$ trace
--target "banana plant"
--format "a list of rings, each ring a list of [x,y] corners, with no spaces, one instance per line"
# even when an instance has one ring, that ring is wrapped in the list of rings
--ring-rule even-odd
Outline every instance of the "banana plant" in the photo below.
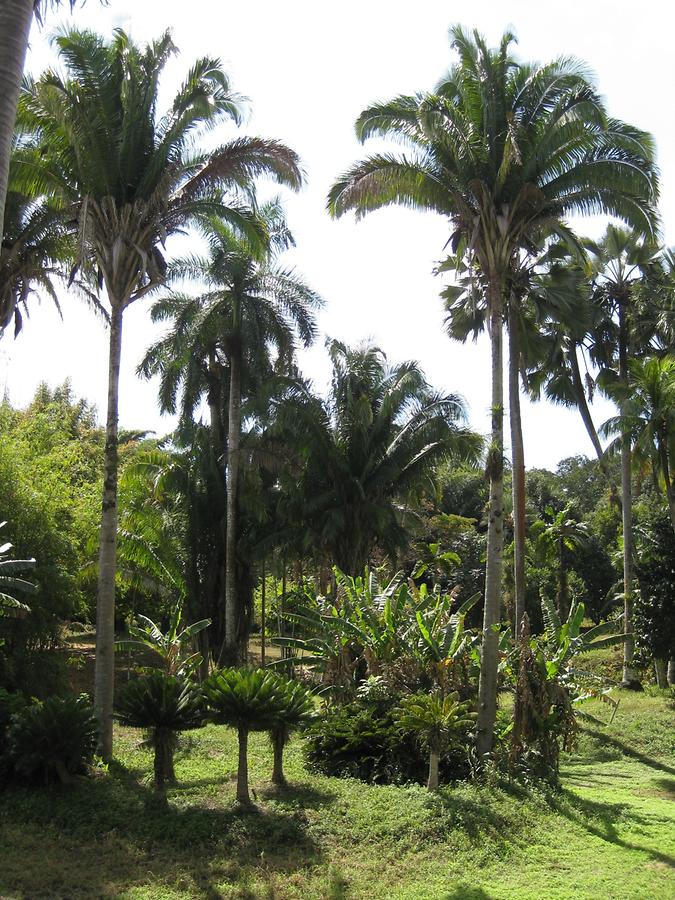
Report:
[[[6,558],[13,545],[7,542],[0,546],[0,618],[19,617],[30,612],[30,607],[15,598],[12,594],[16,591],[27,594],[36,594],[37,588],[35,584],[17,576],[17,573],[22,573],[35,568],[36,560],[32,558],[19,560]],[[0,528],[4,527],[7,523],[2,521]]]
[[[204,619],[183,627],[183,604],[181,600],[172,607],[168,630],[163,633],[159,625],[146,616],[137,615],[139,624],[130,623],[127,629],[132,639],[127,639],[116,642],[116,647],[121,650],[151,650],[161,658],[163,669],[167,675],[186,678],[194,674],[202,662],[202,655],[197,652],[190,652],[193,638],[212,623],[210,619]]]

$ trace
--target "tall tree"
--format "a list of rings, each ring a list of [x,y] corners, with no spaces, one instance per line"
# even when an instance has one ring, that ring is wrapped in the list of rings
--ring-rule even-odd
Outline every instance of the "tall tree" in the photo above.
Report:
[[[98,595],[95,706],[101,732],[100,749],[106,759],[112,754],[112,727],[115,571],[116,561],[118,395],[123,315],[128,306],[163,283],[167,267],[162,251],[167,236],[216,213],[255,238],[255,222],[236,197],[225,198],[223,190],[248,184],[255,175],[266,174],[296,189],[301,185],[301,175],[296,154],[281,144],[256,138],[239,138],[207,154],[195,147],[195,134],[226,118],[239,120],[239,104],[217,59],[198,59],[164,116],[157,112],[160,75],[168,59],[177,51],[168,33],[141,49],[120,29],[109,43],[88,30],[62,33],[55,39],[67,75],[46,71],[37,82],[28,82],[19,102],[19,119],[24,143],[19,152],[25,185],[35,192],[55,196],[70,210],[78,226],[78,255],[74,264],[105,288],[110,308],[109,378]]]
[[[60,6],[60,0],[30,0],[5,0],[0,7],[0,243],[3,239],[4,232],[3,221],[8,185],[12,137],[16,116],[17,106],[31,27],[34,17],[40,22],[47,6]],[[72,10],[77,0],[68,0],[68,5]]]
[[[657,188],[652,139],[643,132],[609,117],[585,67],[568,57],[543,65],[517,63],[510,50],[514,35],[506,32],[498,49],[490,50],[478,32],[469,35],[456,26],[450,30],[452,43],[460,58],[433,92],[401,97],[364,109],[356,123],[357,136],[362,140],[372,136],[392,137],[405,145],[403,154],[384,153],[368,158],[343,175],[329,192],[329,209],[336,217],[353,208],[360,215],[393,203],[437,212],[451,221],[450,244],[458,262],[467,265],[487,300],[492,364],[492,433],[488,461],[490,496],[483,637],[478,724],[478,748],[481,753],[491,750],[496,710],[497,660],[503,545],[503,417],[502,330],[509,278],[545,234],[569,235],[562,218],[572,213],[602,212],[627,220],[641,232],[654,232]]]
[[[209,256],[178,260],[173,266],[173,276],[202,283],[206,290],[197,298],[175,293],[157,302],[152,310],[155,320],[171,318],[187,328],[190,321],[190,358],[174,353],[179,350],[171,336],[150,349],[142,365],[143,374],[149,375],[166,367],[168,372],[175,371],[177,359],[188,367],[195,364],[194,351],[199,347],[209,355],[199,359],[203,370],[210,372],[214,363],[226,366],[228,371],[228,392],[226,456],[226,489],[227,497],[225,569],[225,659],[229,665],[245,661],[247,635],[242,634],[242,605],[237,595],[238,496],[242,451],[242,399],[246,390],[260,390],[273,373],[289,373],[292,369],[297,340],[308,347],[317,333],[313,312],[321,303],[320,297],[293,270],[282,266],[275,258],[275,251],[283,250],[292,240],[278,203],[270,203],[259,211],[270,240],[270,249],[260,254],[228,224],[216,219],[210,222],[207,233]]]
[[[594,340],[592,350],[594,361],[600,368],[599,384],[619,398],[619,407],[622,419],[621,450],[621,474],[624,610],[624,659],[622,684],[628,687],[639,686],[633,663],[635,644],[633,633],[634,574],[632,504],[632,437],[628,419],[627,405],[631,390],[630,381],[629,356],[633,351],[646,352],[645,335],[637,326],[636,296],[639,285],[659,273],[658,249],[655,244],[642,238],[638,233],[611,224],[599,244],[589,245],[593,256],[594,300],[602,306],[604,318],[593,334]]]
[[[369,345],[352,349],[335,340],[328,344],[334,370],[329,395],[325,400],[314,395],[308,387],[301,387],[280,412],[280,422],[295,447],[296,465],[288,475],[281,513],[286,522],[286,540],[296,526],[295,545],[320,564],[334,564],[352,577],[361,574],[376,546],[394,560],[408,541],[412,514],[406,514],[407,506],[426,485],[437,464],[450,457],[475,462],[481,451],[481,439],[462,425],[467,414],[462,399],[454,395],[442,396],[431,391],[418,364],[411,362],[390,366],[381,350]]]

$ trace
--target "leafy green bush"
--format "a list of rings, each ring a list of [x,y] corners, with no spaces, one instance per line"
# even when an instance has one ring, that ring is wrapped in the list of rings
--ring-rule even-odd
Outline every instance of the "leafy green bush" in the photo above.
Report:
[[[381,703],[363,703],[355,702],[329,710],[309,729],[305,749],[307,763],[313,769],[328,775],[355,777],[368,782],[382,784],[411,782],[426,783],[428,774],[428,754],[420,742],[416,731],[400,722],[395,702]],[[460,745],[442,749],[439,762],[439,772],[444,781],[466,777],[469,771],[467,749]]]
[[[6,777],[12,769],[11,758],[8,751],[8,742],[7,735],[12,717],[20,713],[26,706],[26,701],[22,694],[9,692],[0,686],[0,780]]]
[[[87,697],[83,695],[79,697],[52,697],[44,701],[36,702],[13,717],[8,733],[8,749],[15,773],[30,779],[39,778],[48,783],[55,775],[61,783],[69,783],[74,775],[83,773],[93,757],[96,745],[97,725]]]

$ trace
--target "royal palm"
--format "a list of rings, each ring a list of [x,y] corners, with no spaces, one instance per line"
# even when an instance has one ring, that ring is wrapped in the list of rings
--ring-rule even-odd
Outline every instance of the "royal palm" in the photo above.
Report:
[[[362,141],[372,136],[396,138],[404,151],[374,155],[347,171],[330,190],[329,209],[336,217],[353,208],[360,215],[393,203],[437,212],[450,220],[450,250],[469,270],[487,301],[492,361],[492,436],[489,454],[490,495],[483,644],[478,719],[478,744],[480,753],[491,749],[496,704],[497,634],[493,627],[499,622],[503,541],[503,419],[502,329],[508,282],[535,245],[548,234],[569,235],[563,218],[572,213],[607,213],[626,220],[641,232],[651,233],[655,226],[656,181],[651,137],[609,117],[583,65],[566,57],[546,65],[518,64],[510,51],[513,35],[505,34],[498,49],[490,50],[477,32],[470,36],[457,26],[451,30],[452,43],[460,58],[433,92],[401,97],[366,108],[357,119],[357,135]]]
[[[206,58],[196,61],[164,116],[157,112],[158,83],[165,63],[176,51],[169,34],[140,49],[120,30],[109,43],[91,32],[72,31],[58,36],[56,42],[66,75],[48,71],[26,87],[20,100],[18,122],[23,137],[23,184],[38,193],[56,196],[77,223],[79,251],[75,263],[90,279],[104,286],[110,307],[109,381],[97,615],[96,692],[95,704],[101,728],[101,751],[109,758],[112,746],[113,652],[115,572],[118,388],[123,315],[128,306],[162,283],[166,270],[163,248],[168,235],[216,213],[254,236],[255,227],[237,198],[224,198],[223,191],[233,185],[243,186],[258,174],[267,174],[297,189],[302,178],[296,155],[278,142],[243,137],[206,154],[194,144],[200,130],[226,118],[237,120],[239,107],[218,60]]]

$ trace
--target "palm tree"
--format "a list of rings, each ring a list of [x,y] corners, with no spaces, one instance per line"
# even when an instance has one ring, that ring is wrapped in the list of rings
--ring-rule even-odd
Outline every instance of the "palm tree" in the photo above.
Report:
[[[154,748],[154,788],[160,800],[166,802],[166,784],[175,780],[174,767],[174,753],[178,732],[199,727],[203,720],[203,707],[202,698],[198,691],[185,682],[171,674],[158,671],[135,679],[125,686],[116,703],[116,714],[121,723],[127,726],[145,728],[149,733],[148,744]]]
[[[442,751],[452,738],[456,739],[462,732],[466,733],[475,724],[475,714],[469,712],[469,702],[459,702],[459,696],[456,691],[444,696],[438,693],[413,695],[403,700],[398,715],[399,722],[406,729],[416,732],[427,744],[429,751],[429,769],[427,787],[429,791],[439,791],[439,762]]]
[[[225,571],[225,662],[232,664],[244,661],[241,657],[247,646],[241,635],[241,604],[237,598],[236,561],[239,532],[237,511],[242,452],[242,400],[247,380],[249,392],[253,382],[264,383],[276,372],[288,372],[292,366],[297,337],[305,347],[315,339],[316,327],[313,311],[321,305],[320,297],[291,269],[282,266],[274,259],[274,252],[285,248],[292,240],[278,203],[274,202],[260,209],[260,216],[271,239],[270,251],[261,255],[228,224],[215,219],[210,222],[207,234],[210,252],[207,258],[195,256],[174,262],[172,276],[203,283],[206,291],[197,299],[178,293],[158,301],[153,308],[153,319],[160,320],[171,318],[178,327],[164,340],[150,348],[140,368],[145,376],[159,372],[168,376],[163,382],[164,391],[174,396],[181,376],[185,385],[201,383],[190,372],[197,364],[207,376],[212,375],[214,367],[227,365],[229,388],[227,416],[227,495]],[[219,412],[211,409],[212,429],[219,423]],[[193,403],[198,390],[191,393]]]
[[[635,461],[646,462],[651,466],[655,488],[660,491],[662,484],[668,504],[672,524],[675,531],[675,473],[673,469],[675,462],[675,356],[670,355],[663,357],[654,356],[643,359],[635,358],[628,361],[629,382],[627,396],[622,389],[614,397],[618,400],[622,411],[620,415],[607,421],[602,428],[606,434],[629,434]]]
[[[239,748],[236,799],[243,806],[251,806],[248,779],[248,738],[250,731],[268,731],[273,725],[280,707],[277,676],[271,672],[262,670],[224,669],[212,674],[202,686],[208,705],[210,719],[219,724],[227,724],[237,729]]]
[[[390,366],[381,350],[368,344],[353,350],[336,340],[327,344],[333,365],[332,383],[327,400],[314,396],[309,388],[302,385],[279,411],[280,426],[295,447],[296,464],[285,478],[281,514],[286,524],[285,534],[288,541],[295,525],[301,532],[295,543],[322,562],[333,564],[352,577],[362,573],[376,545],[393,560],[407,542],[413,515],[403,506],[423,490],[436,465],[449,457],[475,462],[481,451],[481,439],[462,425],[467,413],[462,399],[455,395],[441,396],[431,390],[418,364],[411,362]]]
[[[75,263],[93,282],[105,286],[110,308],[109,380],[98,597],[95,707],[101,728],[101,753],[108,759],[112,751],[113,650],[117,512],[117,460],[118,394],[123,315],[127,307],[163,283],[167,266],[162,251],[167,236],[217,213],[254,238],[259,233],[254,219],[236,198],[225,198],[223,190],[248,184],[256,175],[267,174],[296,189],[302,180],[296,154],[277,142],[253,138],[237,139],[208,154],[195,148],[195,134],[225,118],[238,120],[239,104],[217,59],[204,58],[196,62],[165,115],[158,116],[157,105],[160,74],[175,48],[168,33],[141,49],[120,29],[109,43],[90,31],[71,31],[57,36],[56,43],[67,70],[66,78],[48,71],[36,82],[28,82],[19,101],[19,121],[23,144],[19,152],[24,183],[34,191],[58,198],[77,222],[79,251]]]
[[[558,616],[563,620],[567,619],[570,609],[568,583],[568,554],[587,545],[589,536],[587,527],[572,517],[571,510],[569,506],[554,515],[552,521],[548,523],[541,521],[535,522],[532,530],[537,542],[538,547],[543,550],[546,557],[552,557],[558,567],[558,587],[557,608]],[[547,512],[553,515],[553,510],[549,508]]]
[[[645,352],[645,333],[637,328],[636,299],[640,284],[659,276],[660,265],[657,246],[636,232],[610,225],[599,244],[588,244],[593,257],[594,299],[603,308],[604,318],[593,334],[592,359],[600,368],[599,382],[602,387],[620,396],[620,412],[623,418],[623,428],[621,438],[621,479],[624,601],[624,629],[626,633],[622,685],[634,688],[639,685],[633,665],[635,641],[633,635],[633,555],[632,490],[631,476],[632,464],[631,435],[625,406],[631,391],[630,382],[629,355],[634,351]]]
[[[31,25],[34,17],[41,23],[43,13],[48,5],[60,6],[59,0],[9,0],[0,6],[0,243],[3,239],[4,233],[3,221],[9,177],[12,138]],[[68,0],[71,11],[77,0]]]
[[[14,336],[18,335],[23,325],[23,317],[28,314],[28,300],[37,289],[48,295],[60,313],[60,306],[53,282],[56,277],[63,275],[65,262],[72,257],[74,247],[72,237],[68,234],[62,212],[47,200],[31,198],[11,189],[11,183],[4,209],[4,234],[0,246],[0,337],[10,324],[14,322]]]
[[[278,709],[275,715],[274,722],[269,732],[273,750],[273,764],[272,783],[278,786],[286,786],[286,781],[283,768],[283,751],[290,738],[291,733],[311,721],[315,714],[315,706],[313,694],[301,683],[289,679],[277,674]]]
[[[456,262],[467,266],[487,305],[492,358],[492,431],[488,462],[490,489],[484,628],[478,720],[478,746],[481,753],[491,749],[496,710],[497,634],[494,626],[499,622],[503,544],[503,415],[502,328],[509,281],[532,250],[547,235],[571,236],[562,219],[572,213],[602,212],[624,219],[640,232],[654,233],[657,186],[652,139],[643,132],[609,117],[585,67],[568,57],[545,65],[519,64],[509,50],[515,37],[506,32],[498,49],[491,51],[477,32],[470,36],[457,26],[449,34],[460,59],[432,92],[399,97],[363,110],[355,127],[361,141],[375,135],[403,142],[405,153],[373,155],[344,174],[329,192],[329,211],[336,217],[353,208],[359,216],[392,203],[439,213],[449,219],[452,229],[449,241]]]

